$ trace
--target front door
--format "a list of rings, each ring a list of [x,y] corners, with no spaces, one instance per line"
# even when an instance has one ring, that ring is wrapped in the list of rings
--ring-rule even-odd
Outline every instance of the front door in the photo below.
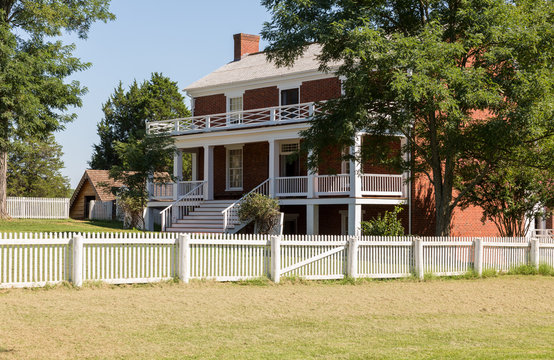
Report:
[[[300,176],[300,164],[298,156],[299,155],[294,154],[290,155],[280,155],[280,176],[283,177]]]

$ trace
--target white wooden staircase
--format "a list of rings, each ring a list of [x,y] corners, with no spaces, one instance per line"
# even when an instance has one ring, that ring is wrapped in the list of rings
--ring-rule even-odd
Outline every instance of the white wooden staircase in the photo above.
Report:
[[[173,222],[170,227],[166,227],[166,231],[171,232],[204,233],[224,233],[224,228],[223,223],[224,223],[222,211],[231,205],[237,200],[213,200],[209,201],[204,201],[186,216]],[[228,232],[232,231],[233,225],[229,225],[226,230]]]

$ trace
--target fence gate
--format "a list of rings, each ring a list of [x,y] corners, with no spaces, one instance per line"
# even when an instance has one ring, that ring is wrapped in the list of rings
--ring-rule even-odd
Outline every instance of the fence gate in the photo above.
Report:
[[[288,277],[300,277],[313,280],[320,279],[339,279],[344,278],[348,266],[347,262],[348,242],[343,240],[339,241],[333,237],[319,241],[303,241],[287,240],[286,236],[279,244],[279,268],[273,270],[281,276]]]

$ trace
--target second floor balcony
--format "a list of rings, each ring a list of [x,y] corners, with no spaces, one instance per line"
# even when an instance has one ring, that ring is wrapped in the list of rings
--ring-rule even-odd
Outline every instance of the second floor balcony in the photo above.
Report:
[[[320,111],[318,104],[311,102],[301,104],[289,105],[248,110],[183,118],[158,121],[147,122],[146,126],[148,134],[161,134],[180,135],[194,133],[245,128],[288,124],[309,121],[314,114]]]

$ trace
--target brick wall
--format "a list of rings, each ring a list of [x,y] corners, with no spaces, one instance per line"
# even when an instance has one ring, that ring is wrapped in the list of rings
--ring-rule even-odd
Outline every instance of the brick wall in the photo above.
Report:
[[[243,194],[248,192],[268,178],[268,170],[269,144],[266,142],[258,142],[256,143],[248,143],[243,146],[243,191],[226,191],[226,181],[227,177],[226,170],[226,150],[225,146],[216,146],[214,149],[214,197],[217,199],[237,199]]]
[[[349,206],[345,204],[343,205],[319,205],[319,235],[341,235],[341,216],[340,211],[347,211]]]
[[[205,115],[223,113],[227,112],[226,103],[226,98],[224,94],[218,94],[212,95],[199,97],[195,98],[194,109],[194,116],[201,116]]]
[[[303,82],[300,87],[300,102],[302,103],[320,101],[341,97],[341,85],[340,80],[336,77],[331,78]]]
[[[248,110],[260,108],[279,106],[279,89],[275,86],[271,87],[268,87],[250,90],[246,90],[243,95],[243,109]]]
[[[340,97],[341,93],[340,82],[339,78],[333,77],[333,78],[303,82],[300,88],[300,103],[319,101]],[[277,106],[279,106],[279,89],[275,86],[246,90],[243,95],[243,109],[247,110]],[[227,112],[226,98],[224,94],[217,94],[214,95],[195,97],[194,116],[200,116]]]

